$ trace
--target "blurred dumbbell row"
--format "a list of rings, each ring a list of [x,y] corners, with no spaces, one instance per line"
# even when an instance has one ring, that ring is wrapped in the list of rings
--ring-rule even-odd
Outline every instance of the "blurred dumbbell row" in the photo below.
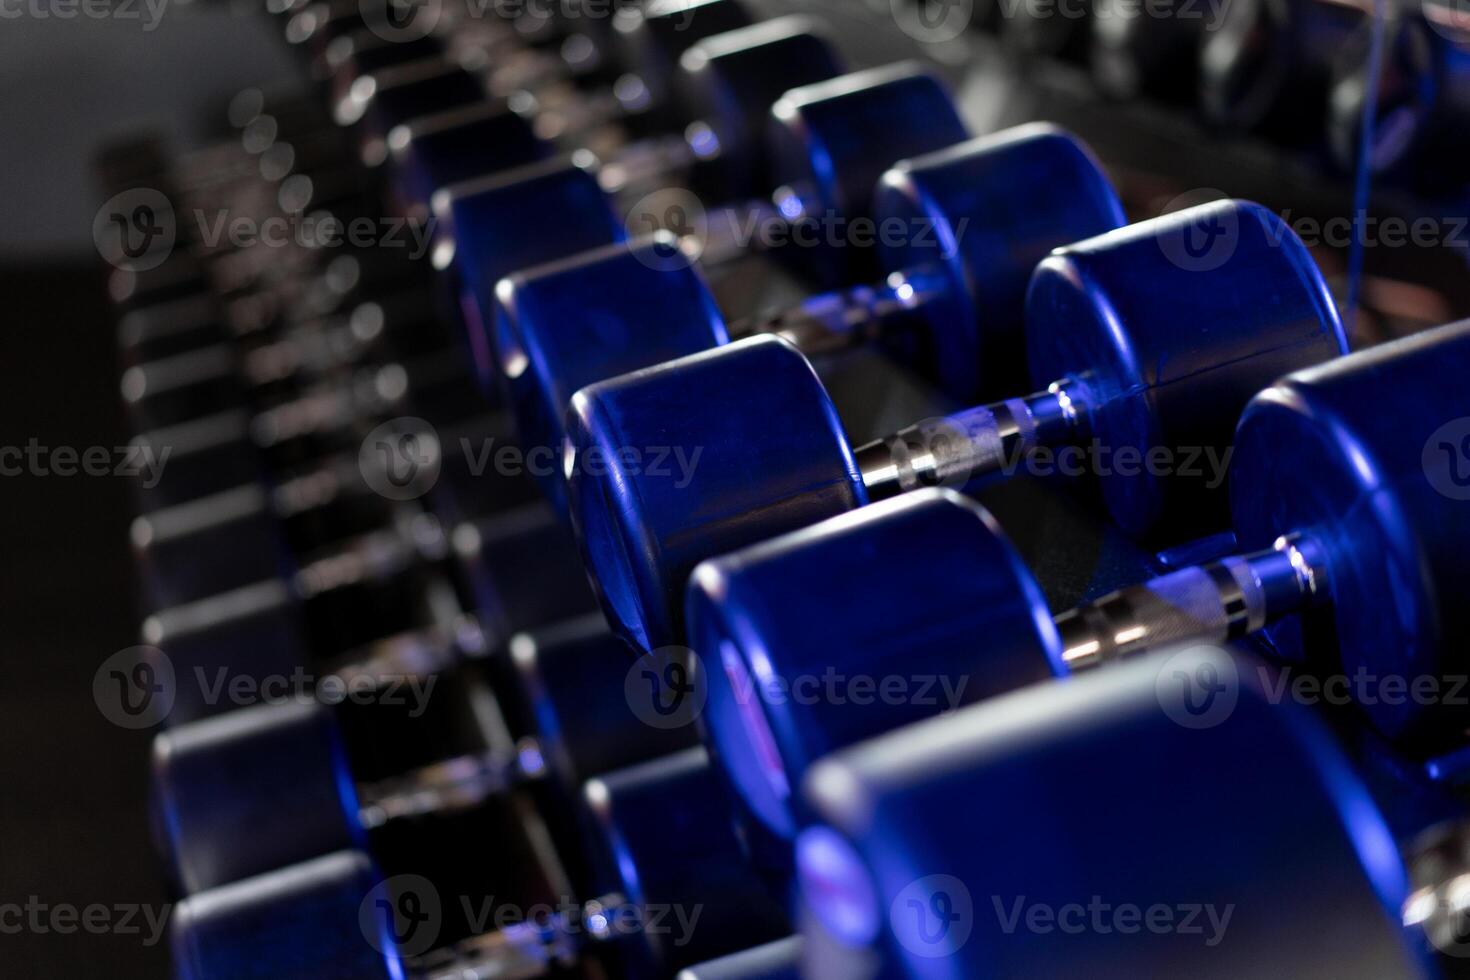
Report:
[[[1470,356],[1463,324],[1354,353],[1315,261],[1283,220],[1249,201],[1221,201],[1133,224],[1086,144],[1041,124],[972,138],[943,82],[920,62],[851,66],[814,17],[754,22],[740,3],[630,3],[607,23],[437,11],[427,31],[366,5],[275,10],[317,86],[304,98],[245,93],[230,106],[237,137],[177,160],[147,143],[103,155],[106,190],[124,201],[116,276],[125,397],[141,455],[159,463],[133,529],[149,613],[131,680],[155,692],[157,840],[182,896],[172,927],[177,972],[193,977],[603,976],[1057,975],[1078,970],[1431,975],[1458,948],[1457,743],[1465,724],[1452,687],[1465,520],[1457,384]],[[986,504],[1007,486],[1077,502],[1128,561],[1072,548],[1073,569],[1032,569]],[[853,353],[870,352],[934,388],[940,412],[866,442],[827,388]],[[179,217],[193,211],[249,220],[424,228],[425,249],[213,243]],[[1433,697],[1393,700],[1361,690],[1325,711],[1280,692],[1361,672],[1437,685]],[[782,310],[745,297],[739,264],[754,260],[802,285],[808,297]],[[658,195],[673,186],[723,204],[693,234]],[[496,446],[546,461],[528,477],[485,465]],[[815,233],[863,219],[894,232],[865,244]],[[1086,582],[1056,615],[1054,577]]]

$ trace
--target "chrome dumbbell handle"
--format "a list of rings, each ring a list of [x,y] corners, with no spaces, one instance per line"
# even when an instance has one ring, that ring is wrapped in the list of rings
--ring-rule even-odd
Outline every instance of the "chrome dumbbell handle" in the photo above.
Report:
[[[1325,591],[1325,566],[1311,541],[1294,537],[1279,539],[1273,548],[1200,566],[1190,567],[1117,591],[1055,617],[1062,642],[1063,660],[1075,671],[1140,652],[1185,644],[1223,643],[1243,636],[1308,605]]]

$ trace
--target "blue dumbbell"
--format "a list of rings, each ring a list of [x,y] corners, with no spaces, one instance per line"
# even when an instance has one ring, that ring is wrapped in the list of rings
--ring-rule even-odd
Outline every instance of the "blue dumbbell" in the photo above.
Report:
[[[1293,143],[1320,141],[1325,133],[1321,122],[1327,109],[1327,86],[1332,66],[1365,18],[1366,6],[1329,0],[1244,0],[1221,7],[1222,24],[1205,33],[1200,55],[1200,110],[1215,125],[1234,130],[1263,130],[1273,138]]]
[[[1219,202],[1140,223],[1055,251],[1036,269],[1027,296],[1026,333],[1029,367],[1040,393],[963,411],[852,449],[834,407],[803,355],[778,337],[753,338],[589,386],[573,396],[568,414],[568,493],[584,556],[613,627],[645,650],[680,641],[684,584],[696,563],[891,495],[930,485],[972,485],[1006,473],[1041,447],[1089,446],[1138,454],[1139,465],[1101,473],[1101,495],[1116,523],[1137,537],[1177,539],[1224,521],[1224,494],[1185,474],[1166,476],[1140,463],[1154,446],[1205,447],[1222,452],[1248,398],[1282,373],[1341,354],[1346,346],[1335,308],[1309,254],[1284,222],[1260,206],[1243,202]],[[695,461],[685,479],[674,481],[642,459],[650,447],[675,447]],[[1191,252],[1201,239],[1216,247]]]
[[[1124,224],[1123,209],[1105,175],[1082,143],[1051,126],[1019,127],[902,163],[881,179],[872,212],[879,227],[902,227],[902,234],[878,249],[887,277],[881,283],[815,296],[795,308],[749,321],[726,322],[699,270],[683,260],[676,241],[666,233],[630,244],[611,246],[549,267],[518,273],[499,284],[495,348],[522,439],[529,445],[561,446],[565,411],[573,392],[594,382],[765,332],[784,337],[810,355],[863,343],[878,343],[961,398],[971,399],[1002,390],[1001,379],[1024,362],[1022,331],[1025,289],[1034,268],[1053,248],[1112,230]],[[561,477],[544,480],[551,499],[565,506]]]
[[[783,221],[862,218],[879,177],[895,161],[962,141],[967,134],[946,91],[932,75],[909,65],[896,65],[785,90],[795,71],[826,75],[833,61],[813,62],[813,35],[787,34],[784,40],[709,55],[699,62],[701,71],[730,62],[730,77],[754,77],[762,83],[729,88],[743,93],[740,111],[729,118],[747,121],[732,131],[754,136],[749,107],[769,108],[775,119],[766,142],[776,178],[785,189],[780,208]],[[436,252],[436,267],[443,268],[452,257],[465,272],[461,287],[476,370],[485,387],[498,386],[499,365],[490,339],[497,308],[496,285],[507,274],[625,240],[627,235],[599,181],[594,158],[530,172],[521,179],[496,178],[451,189],[434,200],[443,249]],[[799,60],[774,57],[787,45],[800,44]],[[883,134],[881,148],[873,143],[877,133]],[[759,215],[763,204],[748,206]],[[832,250],[856,254],[862,249]]]
[[[683,95],[680,110],[707,118],[699,124],[739,163],[754,155],[745,145],[759,140],[758,116],[775,96],[760,104],[767,88],[783,79],[794,85],[837,74],[834,56],[813,32],[810,21],[792,16],[746,28],[741,6],[722,0],[698,5],[698,17],[686,24],[672,5],[655,16],[639,14],[636,35],[657,36],[657,42],[645,38],[643,59],[648,65],[670,59],[676,67],[690,50],[701,52],[682,71]],[[536,110],[514,107],[519,101],[513,97],[506,103],[498,101],[458,107],[404,123],[386,135],[386,148],[400,174],[401,192],[411,200],[427,204],[435,191],[479,177],[546,159],[554,155],[558,140],[539,137],[531,119]],[[638,153],[638,143],[625,152]]]
[[[1461,620],[1453,601],[1470,579],[1457,559],[1470,535],[1470,505],[1439,490],[1458,462],[1436,459],[1428,472],[1422,459],[1436,432],[1459,411],[1448,380],[1470,367],[1469,321],[1368,350],[1286,377],[1252,399],[1237,429],[1231,489],[1239,556],[1176,570],[1053,617],[1029,571],[986,510],[948,491],[934,490],[887,502],[706,563],[695,571],[689,591],[689,635],[708,679],[707,727],[715,753],[764,827],[789,840],[801,823],[794,796],[811,764],[829,752],[940,711],[1134,654],[1177,644],[1222,643],[1270,628],[1276,647],[1295,661],[1331,666],[1334,671],[1449,682]],[[946,679],[952,696],[892,699],[798,699],[782,694],[798,678],[819,676],[830,667],[848,676]],[[1398,741],[1460,733],[1466,713],[1448,704],[1369,696],[1360,707],[1381,733]],[[781,601],[800,588],[801,604]]]
[[[515,632],[588,611],[593,606],[563,524],[543,505],[534,505],[460,524],[448,535],[427,515],[400,514],[395,527],[362,534],[302,561],[275,576],[154,613],[143,623],[143,642],[160,653],[175,677],[167,723],[178,724],[238,708],[231,686],[253,680],[252,692],[262,680],[312,675],[315,666],[426,622],[448,629],[445,601],[456,597],[456,577],[461,576],[474,608],[479,635],[493,648]]]
[[[639,720],[623,697],[627,652],[598,617],[585,617],[517,636],[500,656],[510,656],[511,682],[497,692],[508,707],[522,705],[534,732],[519,739],[515,753],[489,751],[455,757],[383,779],[359,780],[364,752],[328,705],[291,703],[261,706],[172,728],[155,739],[153,759],[154,795],[164,833],[163,846],[175,879],[190,894],[346,848],[367,847],[372,832],[392,821],[473,807],[516,786],[542,780],[563,809],[572,804],[583,781],[694,745],[690,728],[655,728]],[[461,642],[425,637],[394,642],[397,661],[412,655],[416,675],[445,671],[457,660],[478,658]],[[366,677],[390,675],[381,656],[376,664],[358,666],[353,673]]]
[[[577,957],[606,955],[620,960],[630,977],[666,977],[686,966],[785,936],[789,929],[742,858],[739,839],[721,813],[720,791],[702,750],[691,749],[591,781],[584,792],[608,858],[606,894],[543,919],[462,941],[417,965],[399,947],[393,904],[372,861],[360,852],[343,852],[192,896],[176,907],[171,938],[180,976],[194,980],[240,980],[267,975],[278,980],[314,980],[327,976],[351,980],[395,980],[410,976],[442,980],[470,976],[539,976],[556,967],[573,967]],[[680,926],[672,912],[686,917]]]
[[[1356,168],[1362,134],[1364,106],[1369,91],[1375,88],[1374,138],[1368,162],[1375,170],[1398,174],[1431,190],[1441,188],[1459,189],[1466,181],[1458,167],[1442,165],[1466,147],[1467,113],[1464,97],[1470,72],[1470,32],[1452,23],[1452,8],[1434,2],[1390,14],[1383,26],[1385,68],[1373,83],[1370,56],[1374,24],[1362,25],[1347,52],[1334,65],[1329,104],[1329,145],[1338,164],[1349,173]]]
[[[814,927],[807,936],[807,956],[820,975],[842,975],[857,965],[883,977],[1128,976],[1177,974],[1213,978],[1264,975],[1435,977],[1425,933],[1450,928],[1458,908],[1444,902],[1444,886],[1463,869],[1463,856],[1454,856],[1435,890],[1412,891],[1395,832],[1412,834],[1415,826],[1391,824],[1325,727],[1302,705],[1279,701],[1261,664],[1217,650],[1197,650],[1186,661],[1161,655],[1066,683],[1050,684],[904,728],[836,754],[814,767],[805,788],[820,821],[798,841],[798,864]],[[1186,700],[1227,677],[1230,698],[1203,699],[1208,713],[1190,714]]]

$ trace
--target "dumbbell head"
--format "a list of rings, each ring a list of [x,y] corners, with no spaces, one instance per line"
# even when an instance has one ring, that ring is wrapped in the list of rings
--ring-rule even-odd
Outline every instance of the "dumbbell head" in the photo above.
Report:
[[[443,57],[431,57],[388,67],[375,73],[357,78],[346,95],[334,105],[334,118],[340,126],[357,126],[363,132],[364,163],[374,164],[382,161],[373,157],[373,153],[382,149],[381,142],[394,127],[413,119],[484,100],[485,92],[482,83],[466,70]]]
[[[1214,978],[1264,974],[1426,976],[1398,920],[1407,881],[1388,827],[1328,733],[1300,706],[1273,702],[1259,663],[1199,649],[1188,662],[1157,656],[1061,683],[1045,685],[894,732],[835,755],[812,769],[805,790],[821,822],[802,834],[797,855],[807,905],[820,925],[808,939],[808,957],[821,975],[842,975],[874,949],[891,976],[1063,976],[1083,972],[1118,977],[1175,973]],[[1135,931],[1119,928],[1026,928],[1024,916],[1035,906],[1063,912],[1079,905],[1087,922],[1090,902],[1104,902],[1103,925],[1123,924],[1110,914],[1121,907],[1170,907],[1178,925],[1188,906],[1230,918],[1213,928]],[[1188,713],[1200,683],[1215,684],[1208,715]],[[1019,908],[1022,928],[1005,928]],[[1200,678],[1195,688],[1181,688],[1181,678]]]
[[[858,72],[791,90],[772,106],[771,151],[775,176],[789,194],[791,210],[818,222],[840,218],[850,221],[871,217],[870,203],[879,178],[894,163],[964,141],[969,135],[946,88],[932,73],[908,63]],[[846,254],[843,271],[833,265],[824,271],[832,277],[870,272],[871,259]]]
[[[634,975],[666,975],[685,966],[784,936],[790,929],[746,859],[722,793],[703,749],[694,748],[590,780],[584,790],[584,798],[596,824],[606,890],[620,894],[636,908],[667,910],[666,919],[688,915],[695,908],[701,909],[698,921],[691,923],[687,935],[677,936],[666,920],[662,928],[647,928],[625,938],[621,946]]]
[[[681,634],[682,584],[695,563],[860,505],[867,497],[834,409],[807,363],[789,344],[761,337],[589,386],[574,396],[568,413],[569,497],[588,566],[616,628],[645,648],[675,641]],[[1115,231],[1053,253],[1034,273],[1027,306],[1028,360],[1039,387],[1058,380],[1075,391],[1086,434],[1111,451],[1131,447],[1142,460],[1152,447],[1210,447],[1223,454],[1237,416],[1252,394],[1288,370],[1328,359],[1344,349],[1341,328],[1324,284],[1304,248],[1283,222],[1253,204],[1223,202]],[[1223,494],[1216,488],[1185,492],[1203,481],[1141,465],[1106,469],[1102,487],[1109,509],[1125,529],[1141,534],[1182,531],[1215,516],[1200,504],[1216,503],[1217,523],[1225,522]],[[651,443],[680,450],[692,465],[683,478],[643,471]],[[1224,230],[1229,253],[1205,256],[1210,265],[1197,266],[1186,235],[1215,226]]]
[[[387,145],[392,160],[396,190],[405,207],[411,211],[427,209],[436,191],[481,175],[538,163],[551,155],[551,146],[536,136],[528,119],[501,104],[482,102],[449,109],[405,122],[388,132]]]
[[[1218,529],[1227,516],[1223,487],[1210,487],[1209,467],[1197,466],[1192,476],[1182,464],[1185,453],[1210,450],[1223,457],[1242,409],[1251,396],[1283,374],[1346,353],[1346,340],[1329,290],[1305,246],[1285,222],[1256,203],[1223,201],[1179,211],[1060,249],[1038,266],[1027,295],[1026,334],[1029,367],[1035,388],[1062,381],[1085,406],[1084,431],[1114,455],[1129,449],[1142,461],[1155,449],[1169,450],[1179,465],[1161,473],[1157,465],[1099,466],[1102,493],[1111,515],[1128,533],[1144,538],[1160,535],[1176,540]]]
[[[644,103],[658,110],[666,107],[673,94],[674,80],[682,55],[695,43],[705,38],[746,27],[751,23],[751,17],[742,0],[650,0],[645,4],[621,6],[615,14],[613,24],[620,62],[642,82],[646,90]]]
[[[889,500],[699,565],[690,580],[687,614],[690,642],[709,692],[703,717],[712,753],[762,827],[788,841],[801,825],[798,790],[806,770],[820,758],[858,741],[918,719],[1065,673],[1060,641],[1040,589],[991,516],[978,505],[949,491],[931,490]],[[823,679],[833,667],[843,679],[869,678],[875,696],[823,696]],[[883,694],[891,679],[904,683],[904,697]]]
[[[434,265],[442,271],[452,267],[458,278],[470,347],[477,376],[488,391],[498,385],[494,352],[490,349],[488,329],[494,324],[494,284],[511,272],[626,239],[626,230],[613,213],[594,173],[595,159],[584,153],[573,162],[553,161],[445,188],[433,195],[433,211],[437,220]]]
[[[1463,471],[1470,456],[1470,434],[1459,380],[1470,367],[1470,323],[1464,322],[1354,354],[1351,358],[1293,374],[1260,393],[1247,407],[1236,434],[1231,491],[1233,518],[1242,549],[1267,548],[1278,535],[1301,534],[1321,551],[1331,615],[1289,620],[1271,630],[1278,646],[1351,676],[1397,677],[1408,684],[1463,673],[1460,640],[1469,624],[1462,599],[1470,585],[1463,559],[1470,545],[1470,479]],[[1362,706],[1378,729],[1392,737],[1443,736],[1464,729],[1464,711],[1452,698],[1393,697],[1386,694]]]
[[[896,331],[883,341],[890,351],[962,398],[1015,393],[1001,390],[1024,364],[1024,296],[1034,268],[1052,249],[1120,227],[1126,220],[1115,191],[1088,149],[1075,138],[1054,127],[1038,123],[1012,129],[899,163],[882,177],[875,196],[874,213],[880,232],[878,249],[882,267],[889,272],[903,270],[935,292],[925,296],[928,332]],[[880,233],[889,222],[902,232],[896,238]]]
[[[550,772],[573,797],[585,780],[695,746],[698,740],[692,728],[659,728],[646,723],[634,712],[625,695],[625,680],[635,654],[607,628],[599,615],[569,621],[512,638],[507,650],[516,671],[518,694],[524,699]]]
[[[524,446],[561,448],[564,436],[564,415],[572,394],[589,383],[728,343],[728,335],[720,312],[702,276],[671,235],[661,231],[650,238],[610,246],[511,276],[499,283],[494,348]],[[552,501],[565,510],[564,477],[554,471],[541,481]]]
[[[260,486],[252,484],[205,496],[194,501],[150,512],[135,519],[130,528],[133,549],[152,609],[166,609],[251,583],[288,575],[291,561],[277,519],[270,509],[268,492]]]
[[[264,478],[264,462],[250,434],[250,415],[242,410],[234,410],[143,433],[132,440],[129,449],[135,460],[153,467],[154,473],[141,473],[134,485],[143,511],[173,506],[244,485],[259,484]]]
[[[171,943],[176,974],[182,980],[248,980],[260,977],[293,980],[328,977],[343,980],[402,980],[406,973],[394,937],[395,925],[390,901],[372,902],[382,878],[370,859],[359,851],[344,851],[193,896],[176,905],[171,923]]]
[[[885,268],[938,282],[925,314],[929,330],[899,329],[889,348],[900,360],[943,380],[949,390],[976,397],[983,363],[1015,367],[1026,282],[1036,263],[1053,247],[1116,227],[1124,220],[1115,195],[1088,152],[1073,139],[1050,127],[1027,127],[901,164],[884,177],[875,204],[879,220],[903,224],[902,244],[882,245]],[[563,412],[572,392],[588,384],[728,342],[727,332],[711,292],[671,237],[656,234],[653,238],[588,254],[501,281],[495,346],[525,440],[532,445],[561,445]],[[563,496],[560,475],[544,482],[555,500]]]
[[[123,365],[131,367],[225,342],[231,338],[225,322],[225,315],[216,297],[206,291],[133,309],[121,317],[118,324],[118,346]]]
[[[235,707],[231,685],[246,679],[257,683],[270,678],[290,678],[309,660],[300,606],[281,581],[265,581],[156,613],[145,621],[142,632],[144,642],[164,657],[175,680],[172,707],[166,719],[171,726],[227,712]]]
[[[153,752],[153,792],[166,837],[167,856],[180,889],[189,894],[247,878],[337,850],[365,846],[366,836],[358,818],[359,806],[341,734],[329,710],[317,703],[289,703],[257,706],[172,728],[156,737]]]
[[[867,502],[867,495],[836,411],[808,361],[790,343],[764,335],[597,383],[573,395],[567,417],[569,498],[585,561],[613,628],[647,651],[679,641],[683,633],[682,594],[689,573],[701,559],[810,524]]]
[[[482,629],[498,643],[523,630],[532,629],[595,610],[596,602],[580,567],[575,539],[559,516],[538,499],[515,508],[488,514],[458,525],[450,535],[456,558],[465,576]]]
[[[773,177],[766,165],[765,141],[771,107],[789,90],[840,76],[844,70],[839,54],[810,18],[789,16],[709,37],[691,46],[680,59],[680,97],[687,103],[686,116],[707,127],[710,143],[702,147],[706,153],[718,149],[712,178],[723,194],[737,196],[769,193]]]

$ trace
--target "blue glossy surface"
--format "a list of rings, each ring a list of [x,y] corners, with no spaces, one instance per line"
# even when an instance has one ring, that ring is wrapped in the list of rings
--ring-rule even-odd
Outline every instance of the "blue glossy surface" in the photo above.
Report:
[[[789,840],[802,823],[799,802],[791,797],[811,765],[830,752],[907,723],[1065,673],[1050,612],[1033,578],[988,511],[951,492],[934,489],[883,502],[701,564],[695,571],[688,590],[689,640],[708,676],[708,701],[702,718],[712,753],[765,829]]]
[[[437,193],[433,206],[438,223],[434,260],[437,269],[454,265],[460,281],[468,345],[481,386],[492,391],[497,387],[495,356],[488,343],[488,328],[494,321],[496,282],[513,272],[585,250],[625,240],[627,232],[612,211],[592,169],[596,162],[588,159],[585,166],[554,161],[454,186]]]
[[[673,236],[662,232],[653,237],[588,252],[566,260],[516,274],[500,283],[494,346],[524,447],[550,447],[559,453],[565,437],[563,421],[572,393],[588,384],[728,343],[722,316],[699,270],[680,252]],[[565,480],[559,471],[539,480],[551,500],[565,513]]]
[[[680,59],[679,95],[687,105],[685,116],[707,126],[719,145],[719,156],[705,167],[701,183],[711,183],[724,196],[735,198],[769,194],[775,183],[768,161],[766,141],[770,108],[789,90],[833,78],[844,72],[842,59],[816,23],[805,17],[789,16],[716,35],[691,46]]]
[[[695,748],[606,775],[587,783],[584,795],[601,835],[603,874],[608,887],[643,909],[669,909],[661,928],[645,930],[622,943],[635,975],[664,976],[683,967],[788,935],[790,930],[778,908],[748,864],[730,817],[728,805],[703,749]],[[693,916],[695,908],[701,911],[684,936],[674,924],[676,915]]]
[[[360,922],[359,909],[381,878],[369,858],[359,852],[345,851],[194,896],[174,907],[170,936],[177,980],[404,980],[405,972],[393,941],[391,912],[383,911],[378,921]],[[376,927],[371,943],[362,927]]]
[[[553,148],[535,135],[528,120],[499,105],[485,103],[412,120],[389,133],[388,143],[400,199],[410,207],[427,208],[435,191],[469,179],[538,162],[551,156]]]
[[[1286,378],[1251,400],[1239,425],[1231,490],[1233,516],[1242,549],[1267,548],[1279,534],[1299,533],[1317,543],[1325,553],[1330,612],[1289,621],[1271,633],[1285,650],[1353,678],[1363,673],[1374,679],[1362,708],[1378,730],[1395,739],[1456,738],[1466,724],[1466,709],[1459,698],[1411,696],[1415,684],[1431,683],[1444,696],[1467,668],[1462,642],[1470,626],[1470,573],[1464,561],[1470,546],[1470,411],[1463,382],[1470,372],[1470,322],[1461,322],[1368,350]],[[1397,696],[1390,683],[1403,683]]]
[[[1057,381],[1068,381],[1084,402],[1083,431],[1116,462],[1100,474],[1101,492],[1112,516],[1130,535],[1176,542],[1221,528],[1226,521],[1225,486],[1208,487],[1212,474],[1196,451],[1211,450],[1221,459],[1232,440],[1235,424],[1249,397],[1285,373],[1346,353],[1341,323],[1322,276],[1301,241],[1281,219],[1255,203],[1222,201],[1163,216],[1060,249],[1039,265],[1027,295],[1027,354],[1035,390]],[[1142,465],[1151,449],[1173,453],[1171,466]],[[1195,476],[1185,472],[1184,459],[1195,451]]]
[[[175,728],[156,737],[153,750],[153,792],[167,836],[168,857],[182,891],[191,893],[280,868],[305,859],[366,843],[358,817],[358,803],[341,738],[330,711],[316,704],[289,704],[257,706]]]
[[[871,217],[871,201],[880,177],[894,163],[961,142],[969,136],[945,87],[935,76],[911,63],[858,72],[791,90],[772,107],[770,144],[777,182],[791,190],[800,202],[804,220],[818,223],[821,241],[834,235],[845,244],[839,249],[826,249],[828,263],[818,271],[835,280],[871,277],[876,265],[872,249],[856,247],[846,232],[852,220]]]
[[[846,839],[873,878],[884,927],[876,944],[885,976],[969,978],[1039,976],[1238,978],[1244,976],[1423,976],[1427,968],[1410,948],[1397,917],[1407,885],[1395,844],[1362,785],[1323,728],[1300,705],[1271,703],[1254,662],[1216,651],[1193,664],[1234,680],[1234,710],[1183,715],[1170,657],[1149,658],[1061,683],[1050,683],[900,730],[831,757],[813,769],[806,788],[824,824]],[[816,975],[845,976],[855,953],[823,929],[807,940]],[[1162,904],[1181,925],[1188,905],[1207,905],[1230,921],[1217,930],[1202,909],[1192,920],[1198,930],[1147,928],[1146,910]],[[1137,907],[1130,932],[1113,916],[1121,906]],[[822,869],[813,866],[811,900],[822,901]],[[1101,928],[1093,926],[1092,902],[1107,903]],[[1050,910],[1050,919],[1030,920],[1035,908]]]
[[[878,252],[884,270],[901,273],[938,293],[921,308],[921,329],[895,330],[884,338],[891,354],[936,379],[957,398],[980,399],[1014,395],[1026,379],[1024,325],[1026,287],[1036,266],[1051,250],[1122,226],[1127,221],[1115,190],[1088,149],[1074,137],[1050,125],[1036,124],[1011,129],[900,163],[884,175],[877,189],[873,211],[881,232],[887,222],[903,233],[892,239],[880,234]]]
[[[675,80],[681,57],[688,48],[702,39],[748,26],[753,18],[742,0],[656,0],[636,7],[630,6],[619,14],[615,24],[618,55],[622,63],[642,81],[646,89],[652,125],[677,125],[680,121],[675,102]]]
[[[543,752],[552,771],[571,798],[586,780],[632,765],[696,746],[697,738],[691,729],[660,729],[646,723],[632,712],[624,694],[624,679],[637,654],[607,629],[600,616],[578,619],[545,630],[518,635],[508,649],[516,670],[519,692],[531,707]]]
[[[689,573],[699,561],[806,525],[866,503],[866,493],[833,405],[806,359],[787,342],[765,335],[595,384],[574,395],[567,416],[570,508],[586,565],[614,629],[644,651],[680,641],[683,634],[683,590]]]

